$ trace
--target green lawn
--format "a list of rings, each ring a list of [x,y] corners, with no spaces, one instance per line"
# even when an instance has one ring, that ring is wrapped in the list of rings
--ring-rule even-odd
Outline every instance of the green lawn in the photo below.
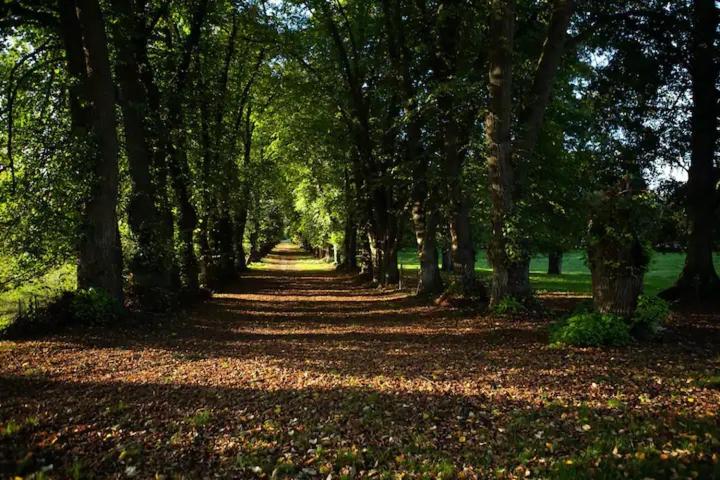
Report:
[[[565,254],[563,258],[563,274],[559,276],[547,275],[547,257],[543,255],[535,256],[531,263],[531,282],[536,290],[581,293],[590,293],[590,272],[585,263],[583,251],[574,251]],[[645,291],[650,294],[655,294],[672,285],[682,269],[685,255],[681,253],[656,253],[652,257],[650,268],[645,277]],[[413,249],[402,249],[399,256],[399,261],[405,269],[413,270],[419,268],[416,253]],[[476,270],[483,276],[489,276],[491,270],[488,264],[485,250],[480,250],[477,255]],[[716,266],[720,271],[720,255],[715,255]]]
[[[66,265],[53,270],[39,279],[29,282],[16,289],[0,292],[0,329],[4,327],[10,321],[17,311],[19,302],[26,304],[31,298],[36,297],[42,301],[57,295],[62,291],[75,289],[76,281],[75,276],[76,269],[74,265]]]

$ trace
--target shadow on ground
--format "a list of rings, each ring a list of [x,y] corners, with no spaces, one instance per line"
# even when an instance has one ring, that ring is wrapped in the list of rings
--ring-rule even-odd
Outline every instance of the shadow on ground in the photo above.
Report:
[[[432,478],[464,472],[467,478],[544,476],[572,478],[586,475],[626,478],[718,475],[718,409],[720,394],[712,380],[720,371],[720,344],[716,317],[680,317],[662,342],[617,349],[552,349],[547,346],[547,319],[482,316],[427,304],[405,293],[360,287],[355,278],[334,272],[291,246],[282,245],[258,269],[179,319],[149,328],[73,331],[39,341],[0,343],[0,474],[6,476],[47,470],[48,475],[63,478],[93,473],[104,476],[268,477],[359,477],[404,472],[408,478]]]

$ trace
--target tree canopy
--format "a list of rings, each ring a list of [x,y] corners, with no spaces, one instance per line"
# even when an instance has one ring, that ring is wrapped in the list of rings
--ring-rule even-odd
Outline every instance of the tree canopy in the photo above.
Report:
[[[78,289],[97,288],[139,310],[164,311],[201,287],[215,288],[232,279],[284,237],[293,238],[310,250],[335,250],[340,268],[360,271],[377,285],[399,282],[398,252],[404,246],[415,246],[420,264],[418,294],[437,294],[449,287],[440,270],[440,257],[462,294],[495,304],[511,298],[530,305],[529,261],[537,253],[550,254],[558,271],[563,251],[586,249],[597,309],[629,315],[635,307],[651,250],[661,244],[688,250],[685,268],[667,298],[713,298],[720,287],[711,256],[717,244],[718,195],[717,126],[717,9],[713,0],[601,2],[579,0],[389,1],[330,0],[237,2],[229,0],[163,1],[148,0],[32,2],[12,0],[0,7],[1,152],[0,157],[0,254],[5,260],[1,282],[5,289],[64,264],[76,263]],[[486,249],[493,273],[489,280],[476,278],[475,266],[479,250]]]

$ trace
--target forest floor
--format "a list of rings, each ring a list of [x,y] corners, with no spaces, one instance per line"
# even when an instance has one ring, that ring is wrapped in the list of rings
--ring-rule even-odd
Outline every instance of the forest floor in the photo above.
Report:
[[[367,288],[283,243],[263,263],[225,291],[174,320],[149,322],[143,326],[73,330],[35,341],[0,342],[0,477],[35,474],[35,478],[366,478],[720,478],[720,318],[709,314],[676,314],[664,336],[653,342],[612,349],[556,349],[548,346],[547,328],[552,318],[501,317],[425,304],[408,293]],[[556,296],[545,299],[550,309],[561,304]]]

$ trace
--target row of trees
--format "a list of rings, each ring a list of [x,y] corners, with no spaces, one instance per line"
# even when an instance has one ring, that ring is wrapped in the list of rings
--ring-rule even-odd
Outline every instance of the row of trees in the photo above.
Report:
[[[295,64],[298,85],[291,87],[297,107],[327,118],[310,155],[320,164],[335,166],[335,171],[317,180],[318,186],[331,182],[336,188],[323,199],[347,200],[335,223],[324,232],[305,231],[309,244],[327,242],[332,235],[344,234],[343,257],[352,269],[359,248],[375,283],[394,283],[398,279],[397,252],[408,219],[415,238],[421,267],[419,293],[437,292],[443,288],[436,253],[449,247],[452,263],[465,293],[484,293],[474,269],[476,244],[485,244],[493,271],[488,294],[493,304],[509,297],[530,302],[529,263],[533,253],[547,252],[558,270],[563,251],[584,244],[593,276],[593,293],[599,310],[627,315],[634,309],[659,224],[671,216],[659,189],[663,171],[689,165],[689,182],[671,193],[682,209],[679,229],[687,239],[687,263],[675,287],[664,293],[668,298],[714,298],[720,289],[712,258],[718,213],[718,171],[715,153],[717,122],[717,10],[713,1],[592,2],[583,0],[454,2],[432,1],[334,2],[318,1],[285,4],[283,32],[286,60]],[[313,105],[301,99],[311,83]],[[334,151],[322,152],[330,142]]]
[[[171,308],[182,289],[192,292],[230,280],[285,233],[294,234],[308,247],[341,246],[342,268],[365,270],[378,285],[399,281],[398,254],[405,230],[411,231],[421,265],[418,293],[441,292],[438,250],[445,252],[442,264],[453,269],[464,294],[530,302],[529,263],[534,252],[549,252],[558,267],[563,251],[585,244],[592,273],[595,302],[601,311],[629,314],[634,308],[648,261],[648,246],[658,222],[658,172],[678,163],[689,165],[689,182],[673,193],[687,213],[679,219],[687,235],[687,262],[669,297],[713,297],[720,289],[712,260],[714,227],[717,222],[717,10],[713,0],[662,1],[520,0],[449,1],[432,0],[236,2],[229,0],[86,0],[35,2],[12,0],[0,7],[2,50],[4,144],[0,175],[2,254],[17,261],[17,271],[32,272],[77,256],[79,288],[100,287],[120,299],[124,293],[143,310]],[[494,272],[488,289],[475,276],[476,246],[484,243]]]
[[[253,180],[257,170],[269,168],[253,143],[257,111],[267,106],[269,51],[257,6],[241,9],[231,1],[175,2],[65,0],[54,2],[4,2],[0,10],[0,23],[3,29],[3,74],[9,96],[3,99],[6,153],[2,160],[3,257],[21,259],[17,271],[42,270],[76,255],[78,288],[99,288],[121,301],[123,296],[143,310],[163,311],[175,304],[181,291],[193,295],[202,284],[211,286],[230,279],[283,234],[279,204],[265,195],[268,185]]]

